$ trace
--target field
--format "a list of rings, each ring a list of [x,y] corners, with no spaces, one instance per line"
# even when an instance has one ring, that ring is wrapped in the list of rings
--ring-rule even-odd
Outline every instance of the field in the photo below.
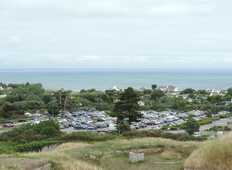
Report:
[[[101,142],[81,143],[83,142],[68,143],[62,144],[53,150],[44,152],[19,153],[12,155],[4,155],[0,157],[0,169],[8,169],[17,170],[24,169],[29,170],[43,167],[44,170],[48,169],[67,170],[125,170],[123,169],[132,170],[151,170],[149,169],[158,170],[179,170],[183,169],[183,165],[186,158],[191,154],[193,150],[197,148],[198,142],[180,142],[168,139],[156,138],[137,138],[129,140],[123,139],[117,139]],[[133,164],[129,162],[128,157],[129,151],[140,151],[145,153],[145,161],[143,162]]]

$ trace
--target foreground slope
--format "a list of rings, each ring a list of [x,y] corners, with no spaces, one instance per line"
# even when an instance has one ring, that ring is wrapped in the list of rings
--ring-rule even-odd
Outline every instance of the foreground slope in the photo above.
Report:
[[[232,135],[230,134],[220,139],[209,141],[205,143],[191,154],[189,158],[186,160],[185,165],[185,169],[188,170],[232,170]]]
[[[1,169],[26,169],[31,168],[29,170],[43,167],[46,170],[50,169],[65,170],[120,170],[124,169],[131,170],[147,170],[151,169],[156,170],[179,170],[183,168],[183,162],[197,146],[199,144],[196,142],[180,142],[172,140],[159,138],[137,138],[128,140],[126,139],[117,139],[103,142],[89,143],[90,144],[83,143],[66,143],[59,146],[54,150],[45,152],[33,153],[29,153],[19,154],[12,156],[11,154],[10,159],[14,159],[14,166],[8,161],[10,156],[0,156]],[[128,158],[128,151],[141,151],[145,153],[145,161],[140,163],[133,164],[129,163]]]

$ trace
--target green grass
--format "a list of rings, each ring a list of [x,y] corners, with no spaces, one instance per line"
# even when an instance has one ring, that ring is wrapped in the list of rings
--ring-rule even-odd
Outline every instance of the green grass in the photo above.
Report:
[[[149,169],[158,170],[181,170],[183,167],[183,162],[198,145],[198,142],[184,142],[176,141],[168,139],[156,138],[145,138],[123,139],[119,138],[113,140],[97,142],[86,143],[82,143],[78,142],[61,144],[59,147],[54,150],[49,152],[31,153],[18,153],[15,159],[25,159],[30,161],[34,160],[36,161],[41,159],[45,161],[50,162],[54,165],[54,170],[96,170],[100,169],[105,170],[151,170]],[[131,151],[140,151],[145,153],[145,161],[143,162],[133,164],[129,162],[128,157],[128,153]]]
[[[0,142],[0,154],[4,154],[15,153],[15,146],[16,144],[12,142]]]
[[[172,167],[173,170],[179,170],[183,167],[183,163],[184,159],[188,157],[191,152],[197,147],[197,143],[193,142],[179,142],[171,140],[159,138],[144,138],[140,139],[135,139],[128,140],[124,139],[118,139],[110,141],[96,143],[90,147],[84,148],[78,150],[67,150],[66,153],[79,160],[87,161],[93,164],[101,167],[107,170],[119,170],[126,169],[131,170],[129,169],[142,170],[146,169],[163,170],[169,169]],[[145,161],[137,164],[133,164],[129,163],[128,156],[129,151],[141,151],[145,153]]]
[[[148,169],[161,170],[180,170],[183,166],[183,162],[191,153],[198,146],[199,142],[181,141],[182,140],[190,140],[189,136],[182,136],[160,133],[156,131],[147,131],[131,132],[122,135],[101,133],[85,132],[77,132],[69,134],[61,133],[55,122],[45,122],[38,125],[25,125],[8,132],[0,134],[0,154],[3,153],[8,155],[6,156],[0,157],[0,162],[4,167],[6,169],[29,169],[25,167],[38,167],[43,164],[51,163],[54,170],[106,170],[144,170]],[[130,164],[128,158],[128,153],[131,151],[139,151],[145,153],[145,161],[137,164]],[[55,144],[60,144],[60,146],[53,151],[45,152],[34,152],[36,151],[40,151],[43,147]],[[10,160],[14,161],[15,165],[11,167]],[[159,138],[160,136],[172,139]],[[177,139],[180,141],[171,140],[173,139]]]
[[[74,132],[72,133],[67,134],[67,133],[62,134],[60,138],[58,138],[62,141],[70,142],[71,141],[80,141],[89,142],[104,141],[111,140],[119,137],[118,135],[114,135],[109,133],[104,133],[88,132]]]

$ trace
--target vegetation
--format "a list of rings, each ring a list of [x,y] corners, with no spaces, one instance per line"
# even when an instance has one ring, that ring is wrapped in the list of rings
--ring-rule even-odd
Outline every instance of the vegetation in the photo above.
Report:
[[[74,111],[78,109],[88,109],[93,108],[106,111],[111,115],[121,117],[116,113],[127,112],[136,113],[134,109],[148,110],[150,109],[159,111],[168,110],[185,111],[198,110],[202,110],[207,112],[209,116],[221,111],[232,111],[232,105],[230,101],[232,97],[231,88],[220,94],[211,95],[207,90],[196,90],[188,88],[175,95],[171,95],[170,93],[159,90],[156,84],[152,85],[151,89],[137,90],[129,88],[124,91],[120,90],[112,90],[98,91],[94,89],[84,90],[77,92],[68,91],[61,89],[62,90],[53,91],[45,90],[41,84],[32,84],[28,83],[24,84],[5,84],[1,83],[1,87],[5,90],[1,90],[1,94],[5,94],[7,96],[0,99],[0,117],[9,118],[17,116],[21,116],[26,112],[48,112],[52,115],[56,115],[61,111]],[[129,118],[129,122],[136,118],[137,114],[130,114]],[[128,102],[126,105],[132,107],[128,110],[123,109],[123,103]],[[137,103],[139,100],[145,104],[138,108]],[[129,96],[133,98],[130,100],[126,100]]]
[[[180,141],[202,141],[207,139],[203,137],[195,137],[190,135],[186,133],[178,134],[176,134],[165,132],[161,130],[138,130],[140,131],[133,130],[135,131],[131,131],[125,132],[121,135],[129,139],[133,138],[137,138],[152,137],[156,138],[158,137],[170,139]]]
[[[58,124],[52,120],[48,121],[42,122],[41,123],[34,125],[29,124],[23,125],[17,128],[12,129],[11,131],[5,132],[0,135],[0,154],[3,153],[25,152],[32,151],[40,151],[43,147],[55,144],[59,144],[67,142],[99,142],[113,140],[122,139],[141,138],[145,138],[150,137],[157,138],[159,137],[172,139],[182,141],[188,141],[192,140],[199,141],[204,140],[204,138],[198,138],[191,136],[187,134],[175,134],[165,133],[161,131],[152,130],[148,131],[131,131],[125,132],[121,135],[108,133],[86,132],[61,133]]]
[[[133,88],[127,88],[121,95],[118,102],[115,105],[114,111],[117,113],[117,125],[119,132],[121,132],[129,130],[130,129],[129,125],[130,127],[131,122],[135,122],[141,116],[138,111],[139,109],[139,104],[138,106],[139,99],[138,95],[134,90]]]
[[[198,149],[192,153],[185,163],[186,170],[187,169],[208,170],[230,170],[232,169],[231,165],[232,159],[232,150],[231,146],[232,144],[231,135],[230,135],[226,137],[225,138],[211,141],[209,141],[204,144]]]
[[[63,134],[60,139],[65,142],[66,141],[70,142],[71,141],[75,141],[90,142],[103,141],[112,140],[116,138],[118,136],[108,133],[104,133],[88,132],[72,132],[74,133],[67,134]]]
[[[193,150],[197,148],[198,142],[179,142],[171,140],[158,138],[135,138],[130,140],[124,139],[117,139],[106,141],[97,142],[91,143],[66,143],[59,146],[54,150],[49,152],[29,153],[21,153],[16,156],[6,157],[4,156],[0,157],[1,166],[7,167],[4,169],[13,169],[11,163],[10,165],[9,160],[14,161],[14,168],[22,167],[22,170],[27,164],[31,165],[33,161],[38,167],[39,165],[35,163],[40,160],[43,160],[41,164],[50,163],[53,169],[60,170],[70,170],[74,169],[81,170],[117,170],[121,169],[134,170],[150,169],[151,167],[155,170],[170,170],[168,169],[178,170],[182,168],[184,160],[188,157]],[[137,164],[133,164],[129,163],[128,158],[128,151],[141,151],[145,153],[145,161]]]
[[[106,111],[110,115],[118,118],[118,129],[121,134],[111,134],[87,132],[76,132],[68,134],[61,132],[57,123],[52,120],[46,121],[39,124],[26,124],[6,132],[1,132],[0,137],[0,154],[10,154],[10,156],[0,156],[0,168],[11,169],[23,169],[25,161],[30,165],[28,169],[33,169],[31,167],[49,164],[54,169],[84,169],[88,170],[99,169],[115,170],[122,169],[154,169],[167,170],[171,169],[175,170],[183,168],[183,163],[188,156],[191,155],[186,162],[185,166],[190,169],[219,170],[223,169],[230,170],[232,152],[230,148],[232,139],[230,137],[222,140],[204,142],[204,145],[191,154],[195,150],[204,138],[197,138],[192,136],[193,133],[199,130],[199,125],[207,124],[217,119],[231,116],[231,113],[219,116],[214,115],[221,111],[225,111],[232,112],[232,103],[231,105],[232,92],[231,88],[219,94],[210,94],[210,92],[205,90],[186,89],[178,93],[170,93],[159,90],[155,84],[149,89],[137,90],[132,88],[128,88],[124,90],[112,90],[98,91],[94,89],[84,90],[77,92],[63,90],[53,91],[45,90],[41,84],[0,84],[4,88],[0,93],[5,97],[0,98],[0,119],[4,121],[12,119],[24,118],[24,112],[38,113],[48,113],[52,116],[56,116],[61,112],[69,111],[98,109]],[[197,122],[190,116],[184,124],[177,126],[165,127],[168,129],[185,129],[189,134],[173,134],[162,131],[130,131],[129,127],[132,122],[137,121],[140,117],[139,110],[150,110],[150,109],[158,111],[171,110],[181,112],[196,110],[201,110],[207,112],[207,117]],[[145,153],[145,162],[138,164],[130,164],[128,161],[128,151],[141,151]],[[28,152],[40,151],[46,146],[55,144],[60,144],[58,148],[51,152],[29,153]],[[228,128],[216,127],[209,130],[231,130]],[[15,167],[12,167],[8,160],[15,162]]]
[[[61,133],[59,129],[59,125],[55,122],[51,120],[52,121],[45,121],[38,124],[26,124],[7,132],[1,134],[0,137],[0,141],[6,141],[11,142],[24,143],[29,142],[42,140],[46,139],[52,139],[56,137],[60,136]]]
[[[199,131],[199,128],[200,126],[198,122],[191,117],[193,116],[189,116],[189,117],[184,125],[184,129],[185,129],[187,133],[188,131],[188,134],[193,135],[191,134],[195,134],[193,133]]]

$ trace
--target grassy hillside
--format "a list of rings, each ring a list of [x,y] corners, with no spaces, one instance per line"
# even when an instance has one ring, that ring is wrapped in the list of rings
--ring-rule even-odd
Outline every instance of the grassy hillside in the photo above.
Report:
[[[185,168],[191,170],[232,170],[232,136],[231,134],[227,136],[226,136],[221,139],[206,142],[198,149],[192,153],[190,157],[186,160],[185,164]]]
[[[13,156],[0,156],[1,169],[28,169],[29,166],[31,170],[32,169],[37,167],[49,165],[54,169],[61,170],[96,170],[100,169],[107,170],[120,170],[124,169],[131,170],[151,170],[149,169],[158,170],[179,170],[183,168],[183,162],[189,155],[196,148],[198,144],[197,142],[178,142],[173,140],[158,138],[142,138],[140,139],[136,138],[131,140],[123,139],[117,139],[108,141],[92,143],[66,143],[59,146],[53,151],[35,153],[37,152],[29,153],[25,153],[17,154]],[[128,152],[133,150],[145,152],[145,161],[140,163],[133,164],[129,163],[128,158]],[[11,158],[15,164],[10,163]]]

